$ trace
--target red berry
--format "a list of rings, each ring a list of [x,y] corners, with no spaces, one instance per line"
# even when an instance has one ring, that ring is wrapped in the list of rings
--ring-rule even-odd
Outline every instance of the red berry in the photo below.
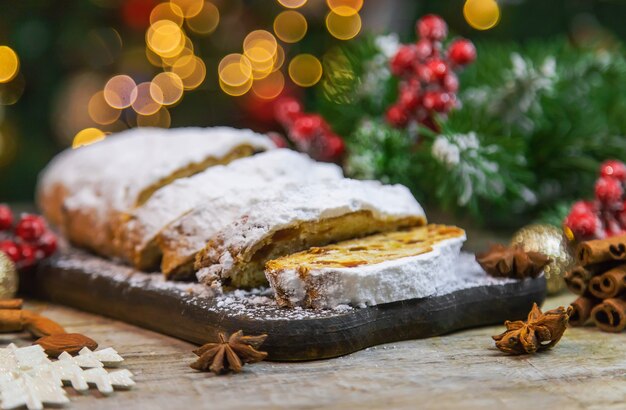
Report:
[[[435,77],[432,71],[427,64],[418,64],[415,68],[415,72],[418,78],[423,82],[427,84],[431,83],[434,81]]]
[[[21,267],[30,267],[35,263],[38,258],[38,252],[37,248],[33,245],[29,243],[20,243],[19,246],[20,253],[21,255],[19,263],[20,263]]]
[[[292,123],[302,112],[302,106],[300,102],[296,99],[291,97],[283,97],[276,101],[274,108],[274,113],[276,118],[282,125],[286,127]]]
[[[15,234],[21,239],[28,242],[32,242],[36,241],[43,235],[46,230],[46,226],[45,222],[42,217],[36,215],[28,214],[24,214],[18,222],[15,228]]]
[[[572,215],[579,215],[583,214],[596,213],[596,210],[594,205],[593,202],[589,201],[578,201],[573,204],[571,208],[570,213]]]
[[[326,125],[324,120],[320,115],[312,114],[301,114],[293,123],[290,133],[292,139],[299,141],[310,141],[326,129]]]
[[[276,132],[268,132],[267,134],[271,141],[275,144],[277,148],[287,148],[288,146],[287,140],[280,134]]]
[[[432,56],[434,47],[432,41],[428,39],[424,38],[417,41],[416,46],[416,55],[419,60],[423,61]]]
[[[7,230],[11,228],[13,223],[13,214],[9,206],[7,205],[0,205],[0,230]]]
[[[326,136],[323,140],[322,147],[322,151],[319,156],[319,159],[325,161],[336,161],[340,159],[343,154],[345,150],[345,146],[344,142],[342,138],[335,134],[331,133],[326,135]]]
[[[624,191],[622,185],[618,179],[611,177],[607,177],[605,176],[598,179],[595,185],[595,193],[596,197],[599,201],[605,205],[612,205],[610,206],[620,205],[621,207],[621,202]]]
[[[58,245],[56,235],[48,231],[42,235],[37,244],[38,250],[42,252],[44,257],[48,257],[52,255],[57,249]]]
[[[597,233],[600,227],[600,222],[598,217],[592,213],[579,214],[575,215],[570,213],[564,222],[566,226],[570,228],[574,235],[579,240],[592,238],[598,236]]]
[[[465,65],[471,63],[475,60],[477,55],[475,47],[473,43],[469,40],[460,38],[453,41],[450,45],[448,49],[448,56],[449,60],[458,65]]]
[[[417,59],[417,50],[415,46],[411,45],[402,45],[398,50],[395,55],[391,58],[390,63],[390,67],[391,71],[394,75],[399,76],[403,75],[411,71],[412,68]]]
[[[21,252],[19,246],[14,242],[10,240],[4,240],[0,242],[0,251],[7,255],[14,263],[18,263],[21,258]]]
[[[449,94],[435,91],[430,91],[425,93],[422,101],[424,108],[430,111],[445,112],[450,109],[450,103],[451,98]]]
[[[425,64],[431,72],[434,79],[443,80],[448,72],[448,66],[443,60],[439,59],[432,59]]]
[[[399,128],[405,127],[408,122],[409,118],[408,114],[402,106],[397,104],[392,106],[387,110],[386,115],[387,122],[394,127]]]
[[[621,181],[626,181],[626,166],[623,162],[616,160],[607,160],[601,164],[600,172],[601,176],[606,177],[613,177],[618,179]]]
[[[400,95],[398,103],[406,112],[415,110],[418,106],[420,102],[419,96],[418,92],[413,91],[407,88],[400,91]]]
[[[440,41],[446,38],[448,33],[447,23],[439,16],[434,14],[430,14],[423,17],[417,21],[416,28],[417,35],[421,38],[425,38],[433,40]]]
[[[443,80],[443,85],[446,91],[450,92],[451,93],[455,93],[458,91],[459,87],[459,82],[458,78],[455,73],[449,71]]]

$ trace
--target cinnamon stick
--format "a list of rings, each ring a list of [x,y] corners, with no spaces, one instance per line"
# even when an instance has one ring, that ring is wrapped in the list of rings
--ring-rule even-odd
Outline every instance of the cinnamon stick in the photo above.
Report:
[[[600,329],[604,331],[617,333],[623,331],[626,327],[626,300],[612,298],[605,300],[600,304],[594,307],[591,314],[595,325]]]
[[[564,278],[567,288],[573,293],[579,295],[583,295],[587,293],[588,288],[588,284],[592,277],[592,272],[589,270],[581,266],[575,266],[572,270],[567,272]]]
[[[583,266],[615,260],[626,260],[626,235],[619,236],[598,240],[593,240],[581,243],[578,247],[576,253],[576,260]]]
[[[21,309],[23,304],[23,300],[21,299],[8,299],[6,300],[0,300],[0,309]]]
[[[0,333],[18,332],[23,330],[23,322],[22,315],[23,311],[16,309],[5,309],[0,311]]]
[[[626,290],[626,263],[610,270],[599,276],[593,277],[589,282],[589,291],[595,296],[601,299],[608,299],[616,297]]]
[[[601,302],[600,300],[591,297],[581,296],[569,305],[573,308],[573,313],[570,315],[569,322],[572,326],[584,326],[588,322],[591,317],[591,313],[593,308]]]

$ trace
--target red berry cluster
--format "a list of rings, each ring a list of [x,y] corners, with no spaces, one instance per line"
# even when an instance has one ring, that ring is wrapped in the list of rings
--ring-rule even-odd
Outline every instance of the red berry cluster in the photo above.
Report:
[[[412,119],[430,128],[434,127],[433,117],[435,113],[447,113],[457,105],[456,93],[459,87],[459,81],[455,71],[473,62],[476,58],[476,49],[471,41],[461,38],[455,39],[449,46],[447,50],[443,49],[442,41],[448,36],[447,24],[441,17],[431,14],[423,17],[416,23],[416,30],[419,40],[414,44],[406,44],[401,46],[390,61],[390,68],[393,75],[401,78],[398,99],[387,111],[386,116],[388,123],[397,128],[404,128]]]
[[[600,176],[595,185],[595,201],[578,201],[572,207],[569,214],[563,223],[574,235],[577,240],[599,239],[619,235],[626,234],[626,166],[623,162],[615,160],[607,160],[601,165]]]
[[[23,214],[15,223],[13,213],[7,205],[0,205],[0,251],[6,254],[16,265],[18,269],[32,266],[38,261],[53,254],[57,248],[57,237],[49,230],[45,221],[41,216],[30,214]]]
[[[345,145],[343,139],[332,131],[329,125],[322,116],[315,114],[305,113],[300,102],[292,97],[283,97],[275,103],[275,116],[278,122],[285,128],[289,139],[299,151],[306,152],[313,158],[317,160],[329,162],[339,162],[343,156],[345,149]],[[287,142],[278,135],[273,135],[272,138],[279,147],[287,147]]]

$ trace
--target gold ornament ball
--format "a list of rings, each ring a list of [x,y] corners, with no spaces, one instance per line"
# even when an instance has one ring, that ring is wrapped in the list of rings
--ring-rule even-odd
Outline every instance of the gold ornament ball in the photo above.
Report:
[[[556,294],[565,289],[564,277],[566,272],[574,266],[575,262],[570,248],[562,230],[554,226],[545,224],[533,224],[522,228],[514,234],[510,245],[521,244],[525,251],[533,251],[540,252],[548,256],[552,261],[544,270],[547,283],[547,288],[548,294]]]
[[[11,259],[7,255],[0,251],[0,299],[9,299],[14,297],[17,291],[18,287],[18,276],[16,268]]]

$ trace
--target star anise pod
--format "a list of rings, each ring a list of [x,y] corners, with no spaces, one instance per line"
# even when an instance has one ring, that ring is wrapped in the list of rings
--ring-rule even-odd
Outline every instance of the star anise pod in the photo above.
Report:
[[[519,354],[529,354],[548,349],[556,345],[561,338],[567,327],[569,318],[573,311],[571,306],[566,309],[561,307],[543,313],[535,303],[529,314],[526,322],[522,321],[506,321],[505,324],[507,330],[503,333],[492,338],[496,341],[496,347],[506,353],[518,355]]]
[[[268,335],[252,336],[244,336],[241,330],[231,335],[227,340],[223,333],[219,334],[219,343],[208,343],[193,351],[199,358],[189,366],[195,370],[210,371],[216,374],[223,374],[229,371],[240,372],[244,364],[258,362],[264,360],[267,356],[266,352],[257,351]]]
[[[546,265],[550,263],[550,259],[545,255],[541,253],[532,251],[525,251],[520,244],[509,247],[499,244],[494,244],[487,252],[476,255],[476,260],[489,275],[496,277],[502,277],[522,279],[529,277],[535,278],[541,273]]]

